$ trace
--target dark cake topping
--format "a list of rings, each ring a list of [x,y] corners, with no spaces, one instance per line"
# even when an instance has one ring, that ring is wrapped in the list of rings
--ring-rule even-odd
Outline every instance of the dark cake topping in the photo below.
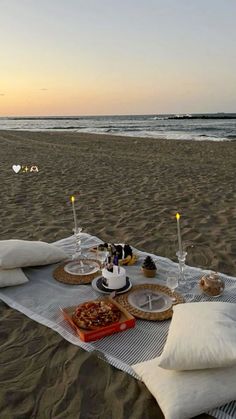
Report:
[[[150,256],[147,256],[144,261],[142,265],[143,268],[146,269],[152,270],[156,270],[156,266],[154,261],[153,260]]]
[[[102,243],[104,244],[100,244],[98,247],[99,250],[106,250],[110,249],[112,257],[113,256],[118,256],[118,259],[124,259],[128,256],[131,256],[131,258],[133,254],[132,249],[129,244],[124,244],[124,246],[117,244],[119,245],[116,245],[112,243]],[[124,252],[124,257],[123,254],[123,250]]]

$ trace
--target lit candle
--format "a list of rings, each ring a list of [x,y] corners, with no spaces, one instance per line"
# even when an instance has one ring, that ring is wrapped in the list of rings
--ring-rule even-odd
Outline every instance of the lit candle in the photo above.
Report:
[[[181,257],[183,253],[182,244],[181,236],[180,227],[180,215],[178,212],[176,215],[177,225],[177,229],[178,239],[179,251]]]
[[[77,220],[75,206],[75,197],[73,196],[71,196],[71,200],[73,212],[74,221],[75,231],[76,233],[78,228],[77,224]]]

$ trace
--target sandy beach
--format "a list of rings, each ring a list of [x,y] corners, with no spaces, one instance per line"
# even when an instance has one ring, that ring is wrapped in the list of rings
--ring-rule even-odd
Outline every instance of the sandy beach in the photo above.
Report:
[[[47,132],[0,131],[1,157],[1,205],[0,209],[1,227],[1,239],[17,238],[22,239],[53,241],[72,234],[73,218],[69,197],[73,194],[79,194],[76,204],[78,220],[84,231],[99,236],[103,241],[126,242],[140,249],[176,260],[175,254],[178,249],[175,214],[178,210],[182,214],[181,225],[184,246],[188,253],[187,264],[219,271],[236,276],[236,211],[235,207],[236,195],[235,174],[236,142],[200,142],[134,138],[104,135],[97,135],[62,132]],[[38,165],[39,173],[13,173],[12,164],[18,164],[30,166]]]
[[[78,221],[85,231],[98,236],[105,241],[127,242],[140,249],[174,259],[177,248],[175,212],[179,211],[182,215],[181,224],[184,244],[188,254],[187,264],[219,270],[236,276],[236,241],[235,178],[236,142],[191,142],[91,135],[72,133],[50,133],[1,131],[0,135],[1,155],[1,205],[0,209],[1,229],[1,239],[17,238],[52,242],[71,234],[73,226],[73,217],[69,196],[76,193]],[[1,303],[1,343],[4,366],[0,375],[0,383],[4,383],[0,404],[0,409],[5,418],[52,418],[109,419],[164,419],[160,408],[143,383],[107,364],[96,356],[70,344],[53,331]],[[12,164],[37,165],[40,172],[30,173],[13,173]],[[203,414],[199,418],[209,418]]]

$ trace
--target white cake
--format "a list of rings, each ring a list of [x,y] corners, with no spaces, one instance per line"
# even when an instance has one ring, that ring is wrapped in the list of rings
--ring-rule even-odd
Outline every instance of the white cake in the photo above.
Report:
[[[102,271],[102,276],[106,279],[107,283],[107,287],[114,290],[122,288],[126,285],[126,273],[125,269],[121,267],[113,266],[113,272],[108,271],[105,267]]]

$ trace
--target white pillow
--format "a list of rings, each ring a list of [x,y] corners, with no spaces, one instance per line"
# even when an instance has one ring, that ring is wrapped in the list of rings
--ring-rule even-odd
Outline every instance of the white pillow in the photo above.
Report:
[[[158,366],[159,362],[159,357],[155,359],[131,366],[140,377],[156,399],[166,419],[187,419],[220,406],[236,399],[236,366],[229,368],[220,368],[204,370],[190,371],[176,371],[163,369]]]
[[[54,245],[43,242],[37,241],[11,240],[2,240],[0,243],[0,268],[4,269],[8,269],[20,267],[32,266],[45,265],[55,263],[67,258],[67,254],[62,250]]]
[[[15,268],[17,269],[12,269],[4,270],[0,269],[0,288],[3,287],[19,285],[23,284],[29,281],[28,279],[20,268]]]
[[[236,304],[232,303],[218,302],[200,302],[196,303],[181,304],[174,307],[173,311],[173,315],[167,339],[159,364],[162,368],[178,370],[187,370],[222,367],[236,365]]]

